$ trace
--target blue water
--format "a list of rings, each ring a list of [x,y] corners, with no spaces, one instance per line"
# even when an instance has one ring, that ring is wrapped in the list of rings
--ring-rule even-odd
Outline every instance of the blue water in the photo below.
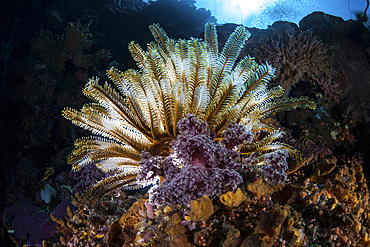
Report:
[[[204,8],[209,9],[216,18],[219,24],[226,23],[226,22],[231,23],[243,24],[249,27],[267,28],[267,26],[278,20],[284,20],[298,23],[305,16],[315,11],[322,11],[329,14],[342,17],[344,20],[355,19],[354,11],[359,10],[363,12],[367,4],[366,0],[197,0],[195,5],[199,8]]]

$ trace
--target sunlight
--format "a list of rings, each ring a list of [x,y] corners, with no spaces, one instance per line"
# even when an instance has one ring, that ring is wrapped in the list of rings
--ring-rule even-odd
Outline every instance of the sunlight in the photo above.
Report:
[[[212,1],[206,0],[197,0],[197,6],[206,8],[211,10],[218,20],[218,22],[223,23],[223,22],[238,23],[246,25],[249,24],[250,26],[252,20],[256,19],[256,15],[257,16],[264,12],[267,6],[273,5],[277,2],[286,0],[232,0],[228,1],[224,0],[216,0]]]
[[[251,14],[261,10],[261,7],[265,4],[266,0],[234,0],[230,1],[232,8],[235,9],[245,15]]]
[[[339,16],[346,20],[354,17],[353,12],[355,10],[364,10],[366,5],[366,0],[336,0],[336,4],[334,6],[332,0],[196,0],[196,6],[199,8],[203,8],[211,10],[212,14],[216,17],[219,24],[224,23],[232,23],[243,24],[250,27],[266,28],[277,20],[289,21],[297,23],[305,16],[315,11],[323,11],[329,14]]]

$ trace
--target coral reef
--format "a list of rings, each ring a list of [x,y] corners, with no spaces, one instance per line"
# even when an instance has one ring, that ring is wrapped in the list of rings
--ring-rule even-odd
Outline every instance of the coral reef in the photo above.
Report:
[[[51,218],[57,223],[59,224],[58,228],[60,244],[64,246],[84,246],[95,245],[99,246],[103,245],[106,241],[106,236],[108,232],[109,226],[109,221],[107,217],[97,216],[87,217],[80,214],[74,214],[74,213],[69,206],[67,209],[67,216],[63,218],[59,218],[51,214]],[[48,241],[44,241],[43,246],[49,246]]]
[[[20,0],[0,2],[2,40],[0,93],[2,142],[1,198],[0,209],[5,211],[0,232],[0,246],[40,246],[51,247],[74,246],[322,246],[369,246],[370,228],[368,198],[369,154],[369,69],[370,33],[360,21],[345,20],[323,13],[315,12],[304,18],[300,23],[277,22],[267,29],[250,28],[251,37],[239,54],[241,61],[248,54],[255,56],[257,61],[266,62],[254,52],[272,40],[277,44],[278,37],[287,32],[293,35],[310,32],[322,42],[330,55],[331,77],[324,73],[312,78],[305,75],[288,91],[291,97],[308,96],[318,102],[316,110],[303,109],[262,116],[257,114],[256,108],[246,114],[252,121],[228,121],[226,113],[222,127],[203,118],[191,129],[190,122],[185,110],[173,124],[173,135],[168,139],[157,136],[164,148],[139,152],[141,164],[152,159],[156,166],[148,166],[142,172],[148,180],[143,184],[133,175],[129,186],[113,188],[110,183],[121,179],[117,170],[104,173],[92,161],[73,173],[64,160],[74,140],[86,135],[86,131],[72,125],[60,116],[61,109],[67,105],[77,109],[88,101],[81,94],[81,84],[92,75],[97,75],[104,80],[110,79],[100,73],[113,65],[123,71],[136,65],[125,45],[134,39],[149,46],[142,54],[157,50],[163,58],[167,56],[159,42],[154,42],[146,27],[153,22],[159,22],[172,38],[199,37],[207,20],[212,19],[209,11],[195,8],[193,1],[118,1],[114,0],[94,1],[81,0],[53,1],[30,1]],[[185,192],[194,199],[183,200],[171,199],[182,204],[165,203],[158,205],[149,203],[148,186],[138,190],[130,190],[154,182],[159,191],[184,172],[193,171],[176,190],[181,190],[193,180],[198,171],[200,167],[200,173],[209,175],[213,169],[233,171],[243,180],[235,190],[221,182],[217,184],[209,183],[209,191],[217,193],[199,197],[188,188]],[[198,70],[190,70],[196,62],[183,63],[186,76],[203,70],[205,64],[217,67],[223,63],[202,63],[204,57],[211,58],[212,49],[197,41],[202,50]],[[217,25],[219,55],[237,24]],[[271,70],[271,77],[254,86],[247,98],[257,92],[260,86],[270,95],[282,93],[277,89],[269,91],[282,81],[269,82],[273,78]],[[102,198],[88,203],[97,202],[95,207],[81,207],[91,186],[97,183],[103,186],[86,198]],[[98,57],[102,48],[109,48],[113,61],[103,61]],[[184,40],[184,61],[190,61],[189,40]],[[251,102],[262,105],[267,104],[261,91]],[[83,108],[105,114],[105,105],[100,106],[93,100],[94,108]],[[179,68],[171,59],[164,59],[166,73],[172,66]],[[242,77],[250,82],[255,75],[257,80],[263,78],[253,69],[250,76]],[[121,103],[127,105],[119,85],[110,87],[124,99]],[[225,73],[225,79],[235,80],[236,73]],[[198,182],[206,183],[215,178],[203,176]],[[121,135],[118,125],[110,125],[110,129]],[[108,155],[120,151],[107,145]],[[107,155],[104,151],[95,153],[95,159]],[[204,79],[203,74],[185,77]],[[181,41],[169,39],[176,47]],[[166,98],[164,102],[172,106],[171,98]],[[259,67],[251,58],[249,65]],[[142,75],[143,70],[139,68],[135,73]],[[305,59],[304,53],[296,62]],[[118,77],[126,83],[127,77]],[[201,137],[196,139],[199,128]],[[144,109],[140,105],[133,109]],[[148,113],[137,111],[138,115]]]
[[[256,52],[256,56],[263,61],[267,61],[276,68],[276,82],[285,89],[285,94],[288,95],[292,87],[293,87],[300,81],[312,79],[316,79],[319,77],[324,77],[329,83],[334,74],[333,65],[328,52],[328,48],[316,37],[310,31],[304,32],[291,27],[289,31],[281,32],[278,28],[269,42],[265,42]]]
[[[330,46],[337,65],[342,74],[340,77],[345,77],[346,83],[340,83],[344,79],[338,78],[334,79],[345,89],[349,87],[346,98],[342,103],[344,112],[354,121],[360,123],[369,122],[370,105],[368,100],[370,91],[366,83],[370,80],[369,54],[365,51],[369,49],[370,39],[370,32],[360,23],[352,21],[345,21],[341,18],[321,12],[314,12],[302,19],[299,24],[302,30],[306,30],[310,29],[315,35],[319,36],[326,44]]]
[[[326,164],[318,164],[312,175],[300,173],[293,184],[287,183],[280,189],[275,188],[275,193],[266,192],[261,195],[256,196],[243,185],[237,190],[244,195],[244,200],[233,207],[224,204],[221,200],[212,200],[207,196],[191,201],[191,207],[175,205],[170,207],[162,205],[155,207],[153,217],[142,216],[136,239],[126,243],[122,246],[128,246],[133,243],[139,246],[171,246],[180,239],[184,240],[187,246],[192,244],[196,246],[303,246],[313,244],[318,244],[332,246],[348,245],[365,246],[369,244],[368,233],[370,225],[368,219],[368,192],[362,171],[362,163],[354,157],[348,162],[338,162],[334,159],[328,160]],[[230,191],[225,193],[231,198],[234,193]],[[301,180],[311,176],[308,182]]]
[[[119,93],[107,83],[100,87],[98,78],[91,78],[83,90],[84,94],[96,103],[85,104],[80,111],[68,108],[63,109],[63,116],[73,123],[90,131],[96,135],[75,140],[75,148],[67,161],[73,165],[73,170],[77,171],[86,165],[94,164],[104,172],[114,171],[118,173],[101,181],[86,191],[81,202],[80,208],[85,205],[94,204],[106,193],[116,188],[134,189],[146,186],[135,182],[141,166],[141,153],[145,151],[156,157],[143,162],[146,164],[166,158],[162,164],[154,164],[153,170],[149,167],[144,167],[144,171],[157,172],[160,166],[169,167],[169,171],[163,175],[168,178],[158,187],[152,190],[151,202],[189,203],[196,196],[201,196],[208,192],[211,196],[220,195],[226,187],[235,188],[241,181],[236,172],[224,168],[237,167],[238,152],[231,150],[236,147],[241,155],[259,154],[252,160],[248,160],[250,164],[273,162],[282,171],[278,172],[268,171],[275,168],[267,166],[263,172],[266,177],[270,176],[273,183],[283,183],[285,178],[284,161],[283,155],[275,161],[272,154],[281,148],[296,155],[292,148],[276,140],[282,136],[284,132],[263,124],[259,121],[274,112],[299,108],[316,108],[315,103],[306,97],[280,99],[284,90],[280,87],[268,88],[267,84],[273,76],[274,69],[268,65],[259,65],[248,55],[234,66],[240,51],[250,34],[244,27],[240,26],[231,34],[222,51],[218,52],[217,35],[215,25],[208,22],[205,27],[205,42],[198,39],[172,41],[158,24],[154,24],[149,27],[157,43],[150,43],[146,52],[138,45],[133,42],[129,43],[129,49],[140,70],[122,72],[112,67],[106,74],[116,84]],[[200,182],[210,175],[214,184],[207,189],[204,184],[198,184],[206,191],[197,191],[198,195],[191,195],[177,191],[184,197],[168,199],[168,188],[174,188],[170,180],[179,181],[185,180],[194,187],[198,181],[188,175],[196,171]],[[171,176],[178,170],[173,164],[173,158],[183,160],[178,175]],[[222,140],[225,136],[224,144],[217,144],[212,140]],[[226,130],[234,122],[243,126],[235,125]],[[251,143],[252,139],[258,132],[258,137]],[[186,118],[187,114],[195,115]],[[152,175],[145,180],[151,180]],[[168,185],[167,189],[160,189]]]

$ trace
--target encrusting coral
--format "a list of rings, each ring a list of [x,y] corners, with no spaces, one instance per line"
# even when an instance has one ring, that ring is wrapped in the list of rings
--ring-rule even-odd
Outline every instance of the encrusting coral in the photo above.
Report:
[[[186,165],[192,156],[191,164],[197,163],[197,167],[219,169],[220,180],[214,177],[219,183],[223,179],[231,179],[230,188],[234,190],[241,180],[230,166],[235,166],[240,160],[233,165],[224,163],[223,159],[227,160],[234,147],[233,157],[254,155],[254,159],[249,161],[250,165],[265,165],[277,149],[295,153],[291,147],[276,141],[284,133],[259,121],[273,112],[301,107],[315,108],[315,104],[305,97],[294,99],[281,98],[284,90],[280,87],[267,88],[268,83],[274,76],[274,69],[268,65],[258,65],[253,58],[247,56],[235,65],[239,53],[250,34],[245,27],[240,26],[232,33],[221,52],[219,52],[215,25],[209,22],[205,28],[205,41],[195,39],[175,41],[167,37],[163,29],[156,24],[149,26],[156,42],[149,43],[146,53],[138,44],[129,43],[129,49],[140,70],[121,72],[111,67],[107,75],[117,86],[119,93],[107,83],[100,87],[98,78],[91,78],[82,92],[96,103],[85,104],[80,111],[65,108],[62,115],[75,124],[93,132],[96,136],[86,137],[76,140],[74,150],[68,160],[76,171],[88,164],[94,164],[104,171],[117,171],[116,175],[105,179],[90,188],[85,194],[79,205],[94,203],[107,192],[122,186],[128,190],[144,186],[136,178],[146,158],[150,157],[147,152],[157,160],[164,158],[165,166],[178,149],[189,148],[188,153],[176,152],[183,163],[172,167],[172,172],[177,173],[173,178],[196,168]],[[209,130],[198,130],[211,132],[213,141],[207,136],[199,137],[198,143],[187,136],[190,127],[183,128],[180,121],[187,114],[193,114],[194,122],[191,116],[182,121],[193,121],[196,126],[208,125]],[[230,124],[241,124],[247,133],[253,133],[254,138],[252,143],[249,134],[235,144],[228,138],[227,129]],[[223,183],[217,192],[205,191],[197,196],[211,192],[211,197],[226,192]],[[163,204],[168,199],[163,195],[156,199]],[[194,199],[195,195],[185,199],[176,199],[183,203]],[[188,142],[185,148],[181,142],[181,138]],[[158,188],[171,182],[165,180]],[[171,177],[169,170],[165,176]],[[201,148],[200,143],[208,145]],[[180,157],[184,154],[190,157]]]
[[[225,205],[232,208],[238,207],[242,202],[246,200],[246,195],[238,188],[236,191],[236,192],[229,191],[225,193],[220,196],[220,201]]]

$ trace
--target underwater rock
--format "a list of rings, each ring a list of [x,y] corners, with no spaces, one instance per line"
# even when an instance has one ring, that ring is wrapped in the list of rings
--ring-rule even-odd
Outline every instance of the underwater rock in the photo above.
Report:
[[[47,204],[49,204],[51,202],[52,198],[56,196],[57,192],[53,187],[48,184],[45,184],[42,188],[40,192],[41,197],[43,201]]]
[[[239,188],[235,191],[237,192],[230,191],[221,195],[220,198],[220,200],[224,205],[229,207],[232,208],[238,207],[241,203],[247,199],[246,195],[242,192],[240,188]]]
[[[344,112],[348,114],[353,121],[360,122],[368,122],[370,118],[369,116],[370,108],[369,99],[370,91],[369,86],[370,76],[369,57],[366,51],[370,43],[370,32],[358,21],[351,20],[345,21],[341,18],[321,12],[313,12],[302,19],[299,23],[301,30],[311,30],[317,35],[326,43],[331,46],[332,51],[335,55],[335,60],[343,75],[349,80],[350,84],[349,94],[343,102]]]
[[[345,21],[340,17],[335,16],[318,11],[316,11],[306,16],[299,22],[299,26],[301,30],[312,30],[314,33],[322,38],[324,42],[329,43],[334,41],[335,42],[349,35],[349,32],[353,24],[353,20],[349,21]],[[328,34],[328,28],[331,31]]]
[[[191,209],[189,213],[188,214],[189,218],[193,221],[199,221],[208,219],[214,212],[214,208],[212,202],[212,201],[206,194],[202,197],[191,201]]]

